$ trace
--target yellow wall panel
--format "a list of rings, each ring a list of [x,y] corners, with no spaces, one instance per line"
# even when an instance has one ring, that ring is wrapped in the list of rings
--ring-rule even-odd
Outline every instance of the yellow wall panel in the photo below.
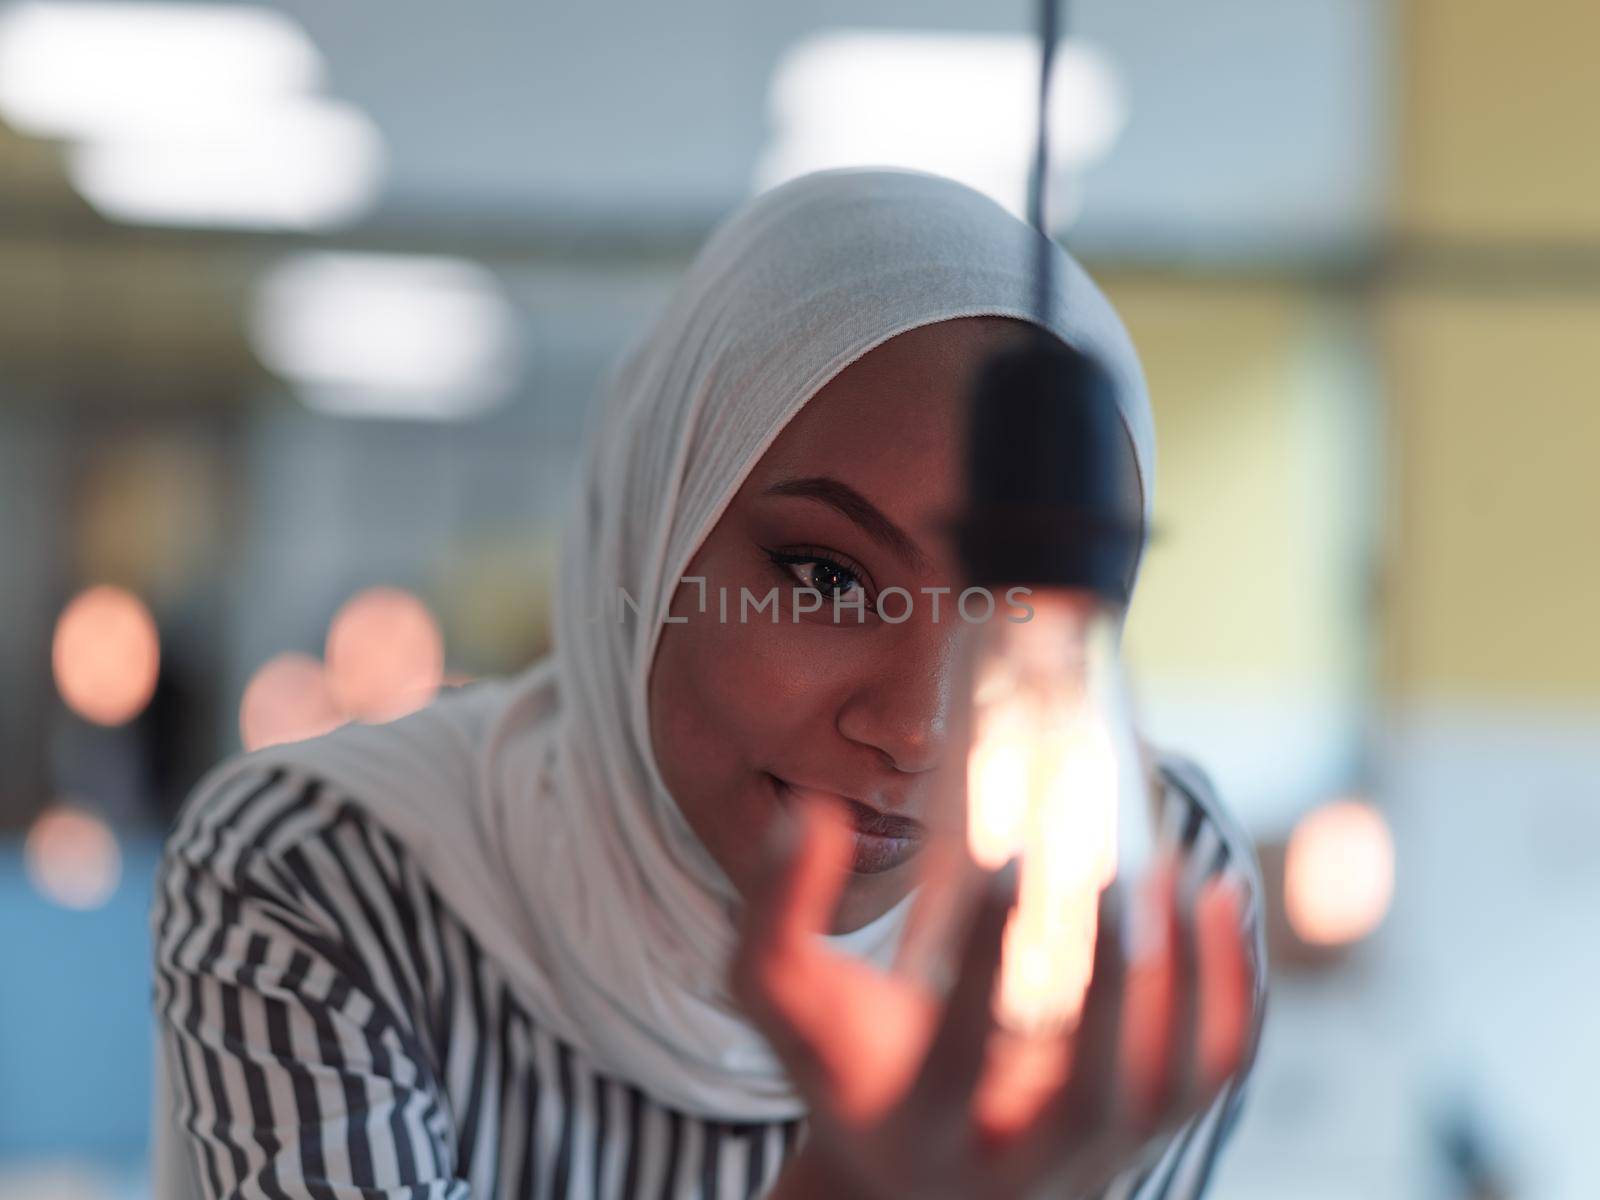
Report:
[[[1360,669],[1359,631],[1352,611],[1350,519],[1357,515],[1359,484],[1350,478],[1351,437],[1360,438],[1362,402],[1339,379],[1341,322],[1316,291],[1286,284],[1171,278],[1112,278],[1102,280],[1133,333],[1148,376],[1157,418],[1159,471],[1153,543],[1129,623],[1129,649],[1139,672],[1156,676],[1326,689]],[[1352,420],[1341,429],[1341,406]]]
[[[1390,294],[1383,307],[1395,472],[1391,484],[1394,509],[1384,637],[1389,684],[1408,696],[1600,702],[1600,391],[1596,365],[1600,344],[1600,296],[1402,293]]]
[[[1593,0],[1527,0],[1513,4],[1479,0],[1408,0],[1399,27],[1400,140],[1396,150],[1396,216],[1405,232],[1457,236],[1570,239],[1600,236],[1600,67],[1600,4]]]

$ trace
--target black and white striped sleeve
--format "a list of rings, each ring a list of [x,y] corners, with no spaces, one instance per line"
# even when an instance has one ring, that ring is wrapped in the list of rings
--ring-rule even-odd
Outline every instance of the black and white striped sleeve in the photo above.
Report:
[[[161,1074],[170,1103],[158,1099],[155,1149],[161,1200],[476,1200],[544,1195],[753,1197],[766,1192],[792,1147],[798,1122],[740,1125],[694,1118],[663,1107],[624,1080],[608,1079],[534,1024],[395,839],[363,816],[349,798],[296,769],[255,766],[227,773],[191,798],[168,842],[152,912]],[[1246,887],[1259,990],[1265,974],[1259,927],[1261,885],[1249,843],[1217,804],[1204,777],[1189,764],[1167,760],[1162,836],[1180,848],[1195,880],[1229,872]],[[1115,1200],[1193,1200],[1202,1195],[1243,1100],[1243,1072],[1213,1106],[1105,1193]]]
[[[167,844],[152,914],[156,972],[154,1005],[173,1112],[156,1117],[181,1144],[167,1150],[187,1161],[194,1190],[205,1200],[468,1200],[471,1190],[457,1172],[455,1139],[431,1045],[415,1016],[426,1002],[418,964],[409,954],[392,899],[395,861],[360,820],[344,818],[321,785],[281,769],[259,768],[191,798]]]

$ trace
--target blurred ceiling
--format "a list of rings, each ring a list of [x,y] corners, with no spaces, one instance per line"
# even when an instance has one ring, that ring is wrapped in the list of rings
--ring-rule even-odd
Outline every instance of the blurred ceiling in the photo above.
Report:
[[[752,167],[767,134],[766,88],[780,54],[808,34],[839,28],[1014,32],[1031,30],[1035,6],[1016,0],[804,0],[780,4],[716,0],[601,5],[500,0],[444,5],[426,0],[285,0],[332,61],[332,88],[373,113],[389,141],[392,175],[385,213],[419,219],[440,215],[518,225],[534,220],[708,222],[750,191]],[[1108,159],[1094,170],[1078,237],[1117,250],[1294,253],[1345,247],[1364,238],[1377,216],[1385,156],[1381,138],[1385,0],[1087,0],[1068,5],[1072,33],[1102,46],[1120,70],[1131,102],[1131,123]]]
[[[12,381],[120,380],[130,371],[167,397],[180,379],[204,391],[258,369],[241,336],[239,313],[260,266],[294,245],[332,244],[464,253],[515,274],[520,263],[682,260],[714,221],[753,190],[754,169],[769,136],[768,85],[784,51],[826,30],[931,30],[1018,34],[1031,30],[1035,6],[1022,0],[805,0],[776,5],[719,0],[600,5],[522,1],[280,0],[274,6],[300,20],[328,61],[328,91],[365,109],[387,145],[387,183],[372,213],[355,228],[295,236],[150,229],[105,223],[68,186],[55,147],[0,130],[0,345]],[[1087,257],[1169,263],[1305,262],[1341,258],[1368,245],[1378,227],[1388,163],[1383,139],[1388,7],[1383,0],[1137,0],[1088,0],[1070,6],[1071,33],[1099,47],[1115,66],[1128,101],[1129,122],[1107,156],[1085,175],[1083,208],[1069,239]]]
[[[301,20],[330,62],[329,88],[373,115],[388,142],[389,178],[376,221],[418,227],[489,223],[510,233],[546,223],[667,228],[702,227],[752,190],[752,170],[768,133],[766,92],[774,66],[787,48],[824,29],[1027,32],[1034,5],[1016,0],[820,0],[774,4],[713,0],[601,5],[498,0],[443,5],[426,0],[281,0],[274,5]],[[1108,158],[1094,168],[1077,237],[1089,248],[1291,253],[1346,247],[1363,239],[1377,217],[1385,155],[1380,134],[1386,4],[1381,0],[1138,0],[1089,0],[1069,6],[1072,33],[1102,47],[1117,67],[1130,100],[1131,121]],[[26,151],[0,145],[8,194],[39,173],[18,168]]]

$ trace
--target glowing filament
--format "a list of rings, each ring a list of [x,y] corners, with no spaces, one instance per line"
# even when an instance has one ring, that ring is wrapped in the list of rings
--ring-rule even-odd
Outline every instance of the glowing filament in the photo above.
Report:
[[[974,700],[974,738],[968,761],[968,842],[978,863],[993,869],[1020,855],[1019,901],[1005,930],[999,1004],[1001,1019],[1016,1029],[1043,1033],[1075,1022],[1092,972],[1099,894],[1116,876],[1119,759],[1106,719],[1087,682],[1081,629],[1070,613],[1039,608],[1034,629],[1022,623],[1000,634],[1003,644],[983,663]]]

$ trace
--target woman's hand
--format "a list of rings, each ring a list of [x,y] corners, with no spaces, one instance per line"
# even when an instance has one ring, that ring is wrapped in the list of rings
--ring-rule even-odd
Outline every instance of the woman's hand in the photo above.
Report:
[[[1124,963],[1114,889],[1102,904],[1092,981],[1074,1034],[1052,1039],[1022,1039],[998,1027],[993,1010],[1003,931],[1016,885],[1004,873],[992,876],[969,924],[955,985],[943,1000],[927,988],[832,951],[822,940],[846,870],[849,831],[824,805],[808,803],[796,817],[792,844],[748,903],[733,978],[737,993],[782,1060],[810,1108],[810,1139],[777,1185],[774,1197],[1019,1197],[1040,1193],[1072,1197],[1094,1191],[1137,1160],[1148,1146],[1203,1110],[1241,1064],[1255,1019],[1250,959],[1242,930],[1242,898],[1231,885],[1214,884],[1201,892],[1187,920],[1180,910],[1173,866],[1155,872],[1145,911],[1156,914],[1135,964]]]

